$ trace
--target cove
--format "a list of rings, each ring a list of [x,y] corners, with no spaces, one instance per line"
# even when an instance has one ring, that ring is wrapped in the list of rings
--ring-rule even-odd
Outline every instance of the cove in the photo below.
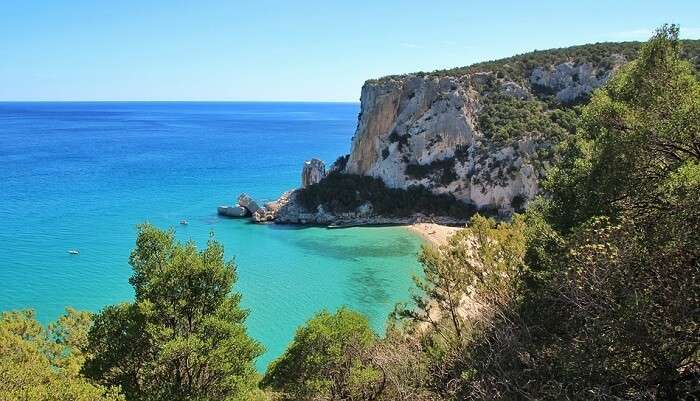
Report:
[[[340,229],[252,224],[246,221],[217,218],[216,205],[230,203],[244,190],[261,201],[272,199],[288,189],[298,186],[302,162],[315,156],[331,163],[336,155],[347,152],[359,109],[358,103],[97,102],[36,103],[0,103],[0,211],[2,251],[0,255],[0,310],[33,308],[42,322],[54,320],[67,306],[94,311],[110,304],[131,300],[129,253],[134,244],[137,224],[146,220],[162,228],[173,227],[179,240],[192,240],[203,247],[212,232],[237,264],[238,280],[235,289],[243,294],[243,305],[251,312],[246,324],[252,336],[263,343],[268,352],[256,363],[260,370],[283,351],[297,327],[320,309],[346,305],[367,315],[373,327],[381,333],[395,302],[408,301],[412,275],[420,271],[416,259],[421,240],[401,227],[363,227]],[[67,249],[80,249],[80,255],[69,255]],[[187,227],[177,224],[183,219],[189,220]]]

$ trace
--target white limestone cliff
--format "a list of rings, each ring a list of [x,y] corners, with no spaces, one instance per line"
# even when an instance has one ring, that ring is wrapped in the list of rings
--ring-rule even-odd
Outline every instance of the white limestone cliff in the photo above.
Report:
[[[563,58],[558,63],[523,67],[523,64],[497,69],[493,64],[480,68],[469,68],[425,74],[411,74],[366,81],[361,91],[361,110],[349,154],[340,158],[326,171],[324,163],[317,159],[306,161],[302,168],[301,188],[287,192],[277,200],[251,212],[254,220],[260,222],[348,225],[362,224],[407,223],[425,220],[450,224],[465,223],[447,216],[426,216],[418,209],[411,216],[399,218],[377,215],[369,200],[351,212],[332,214],[321,205],[315,210],[306,210],[299,200],[299,194],[307,187],[318,183],[329,174],[350,174],[370,176],[381,179],[387,187],[406,189],[413,186],[423,186],[435,194],[450,194],[460,201],[479,209],[505,216],[523,208],[540,192],[540,182],[551,162],[552,147],[570,130],[556,121],[555,111],[566,114],[562,109],[586,100],[595,89],[603,85],[626,60],[622,55],[609,54],[596,64]],[[497,135],[500,126],[516,127],[504,134]],[[238,204],[248,207],[247,198]],[[531,119],[538,119],[537,124],[528,124]]]
[[[394,188],[406,188],[413,185],[424,185],[436,193],[451,193],[458,199],[476,206],[511,213],[514,203],[526,202],[539,192],[539,180],[544,174],[542,163],[536,159],[538,150],[549,145],[535,132],[521,132],[518,141],[505,145],[491,141],[479,129],[477,122],[482,109],[486,82],[490,87],[490,91],[524,100],[536,98],[536,91],[546,91],[562,103],[571,103],[583,98],[607,81],[613,72],[611,68],[597,68],[590,63],[577,65],[571,61],[553,66],[534,68],[527,83],[520,83],[501,78],[490,72],[479,72],[454,76],[424,75],[406,75],[365,82],[361,95],[361,110],[357,128],[352,140],[351,151],[343,172],[381,178],[387,186]],[[407,165],[428,165],[441,160],[448,164],[454,161],[454,175],[450,181],[431,176],[417,178],[407,174]],[[614,67],[622,63],[622,59],[614,58]]]

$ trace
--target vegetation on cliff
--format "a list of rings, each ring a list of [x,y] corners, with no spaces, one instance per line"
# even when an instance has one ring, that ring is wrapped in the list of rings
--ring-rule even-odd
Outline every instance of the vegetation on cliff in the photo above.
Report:
[[[618,54],[623,56],[628,60],[636,59],[644,42],[602,42],[554,49],[538,50],[501,59],[476,63],[468,66],[418,73],[422,75],[449,76],[461,76],[473,73],[484,72],[493,72],[500,77],[507,77],[517,81],[523,81],[527,79],[534,68],[545,65],[552,65],[564,62],[572,61],[577,64],[590,63],[596,64],[608,61],[611,54]],[[678,40],[682,47],[680,54],[682,58],[689,60],[696,70],[695,75],[700,68],[700,40]],[[395,78],[397,76],[389,76],[378,79],[378,81]]]
[[[559,145],[562,159],[545,183],[547,193],[510,221],[500,222],[477,215],[442,248],[424,247],[419,259],[426,275],[418,281],[413,305],[398,305],[382,338],[374,334],[363,315],[343,308],[334,313],[321,311],[298,330],[286,352],[271,364],[261,381],[251,364],[263,349],[246,334],[239,293],[232,292],[236,267],[223,259],[223,247],[212,239],[202,252],[191,243],[178,244],[171,234],[143,224],[130,258],[135,301],[108,307],[96,315],[70,310],[47,330],[37,323],[31,312],[5,312],[0,318],[0,398],[10,400],[432,400],[672,400],[700,398],[700,157],[700,83],[693,66],[684,57],[676,26],[664,26],[639,51],[637,59],[625,66],[582,109],[575,133]],[[383,210],[401,210],[415,205],[373,178],[330,174],[326,186],[311,185],[305,196],[309,207],[324,203],[343,211],[355,208],[372,195]],[[349,198],[333,204],[340,194]],[[356,192],[366,185],[366,194]]]
[[[381,216],[396,217],[409,217],[418,211],[426,215],[450,216],[456,218],[466,219],[474,214],[475,210],[472,206],[458,201],[450,194],[436,195],[426,188],[421,186],[411,187],[405,190],[387,187],[381,179],[367,176],[344,174],[335,172],[330,174],[318,183],[299,190],[298,199],[300,203],[306,210],[316,211],[320,205],[325,211],[337,214],[354,212],[361,206],[369,202],[372,206],[373,212]]]
[[[390,92],[396,96],[399,113],[390,134],[372,132],[375,143],[376,160],[370,168],[364,168],[362,173],[381,177],[391,186],[411,185],[414,179],[437,193],[452,192],[462,201],[508,211],[508,204],[515,196],[523,195],[530,201],[538,192],[539,182],[547,176],[550,167],[559,164],[564,157],[562,143],[575,136],[582,105],[589,101],[593,91],[603,85],[624,65],[639,55],[641,43],[602,43],[539,51],[455,69],[390,77],[369,81],[365,88],[371,94]],[[680,57],[695,65],[700,64],[700,41],[680,41]],[[451,154],[456,142],[469,149],[461,156]],[[436,122],[447,120],[457,121],[459,128],[453,130]],[[421,103],[411,102],[417,92]],[[481,196],[487,193],[499,193],[498,197]],[[362,148],[364,153],[371,153],[373,149]],[[358,158],[368,159],[372,157],[358,154]],[[369,137],[362,137],[362,143],[367,143]]]
[[[691,64],[682,60],[676,27],[663,27],[641,51],[637,60],[627,66],[585,106],[577,135],[562,145],[564,160],[547,182],[548,196],[539,200],[522,216],[504,224],[478,217],[439,250],[425,248],[421,257],[426,274],[420,285],[415,308],[399,308],[385,338],[374,345],[371,357],[380,372],[381,393],[365,399],[408,400],[507,399],[669,399],[693,399],[699,396],[700,365],[698,319],[700,307],[700,134],[700,85]]]

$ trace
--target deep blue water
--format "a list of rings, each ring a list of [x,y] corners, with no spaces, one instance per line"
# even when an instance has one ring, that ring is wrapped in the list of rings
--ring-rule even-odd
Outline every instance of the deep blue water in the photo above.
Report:
[[[283,351],[297,327],[318,310],[347,305],[368,315],[373,326],[380,332],[395,302],[407,299],[417,264],[415,257],[421,240],[401,228],[358,228],[337,230],[251,224],[243,220],[222,219],[216,216],[216,205],[233,203],[240,192],[247,192],[259,200],[271,200],[284,191],[299,185],[302,161],[316,156],[329,163],[348,150],[357,119],[359,104],[321,103],[112,102],[70,103],[0,103],[0,310],[34,308],[40,320],[46,323],[60,315],[66,306],[95,311],[108,304],[129,300],[134,296],[127,279],[131,273],[127,258],[135,239],[135,225],[146,220],[163,228],[174,227],[180,240],[192,239],[203,246],[211,232],[225,245],[227,256],[236,259],[239,279],[235,289],[243,294],[243,305],[251,310],[247,323],[251,335],[263,343],[269,351],[257,362],[260,369]],[[78,247],[80,255],[69,255],[66,250]],[[190,221],[186,227],[177,224],[183,219]]]

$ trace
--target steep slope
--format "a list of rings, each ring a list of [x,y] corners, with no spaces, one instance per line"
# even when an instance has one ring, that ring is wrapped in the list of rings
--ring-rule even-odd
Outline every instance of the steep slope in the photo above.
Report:
[[[556,158],[552,147],[573,130],[578,104],[587,101],[592,91],[606,83],[615,71],[636,55],[639,43],[617,44],[599,44],[531,53],[511,58],[458,69],[390,77],[367,81],[362,88],[360,117],[349,157],[343,171],[348,174],[368,175],[382,179],[388,187],[401,189],[421,184],[435,193],[450,193],[460,200],[482,208],[497,209],[508,213],[539,193],[539,180]],[[698,62],[698,41],[687,41],[685,45],[688,56]]]
[[[575,132],[580,105],[588,100],[595,89],[605,84],[616,71],[636,56],[640,43],[631,42],[596,44],[534,52],[499,60],[448,70],[386,77],[365,82],[361,94],[361,110],[349,155],[340,158],[327,170],[332,174],[375,177],[390,189],[413,190],[420,188],[436,195],[451,197],[473,208],[506,215],[526,207],[528,201],[540,192],[540,181],[558,160],[556,145]],[[294,210],[294,213],[281,213],[281,221],[334,222],[342,212],[345,220],[391,214],[391,207],[382,206],[383,213],[377,212],[377,204],[397,195],[372,192],[366,199],[338,200],[337,196],[363,197],[362,192],[336,187],[352,182],[338,179],[324,181],[286,196],[284,201],[294,206],[277,210]],[[420,197],[412,213],[441,214],[432,210],[427,212],[418,206],[427,204],[424,193],[412,194],[401,205],[400,216],[406,217],[413,198]],[[700,41],[683,41],[685,57],[700,66]],[[438,203],[449,204],[441,197]],[[444,215],[454,214],[445,209]],[[268,214],[266,220],[277,216]],[[326,185],[334,188],[318,189]]]

